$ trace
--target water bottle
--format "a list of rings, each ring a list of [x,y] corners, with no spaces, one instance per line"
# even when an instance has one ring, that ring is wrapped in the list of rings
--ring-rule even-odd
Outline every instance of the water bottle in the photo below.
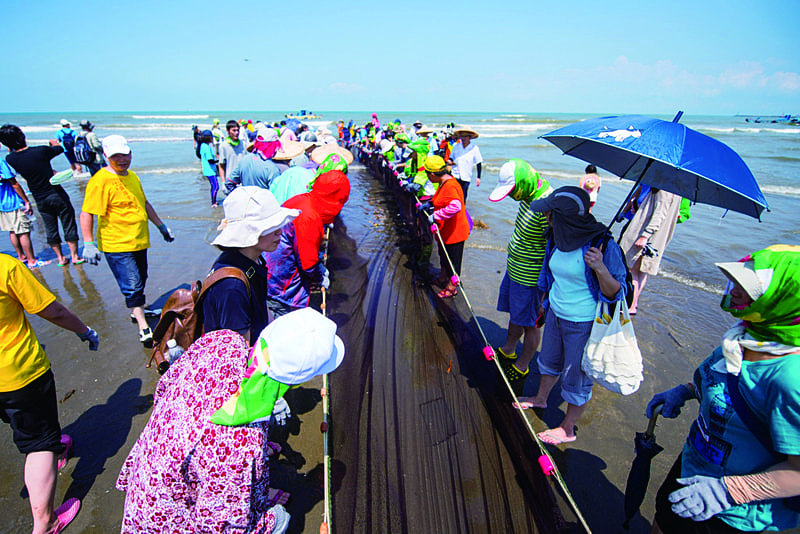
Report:
[[[168,355],[170,364],[174,364],[182,355],[186,351],[182,347],[178,345],[175,339],[171,339],[167,341]]]

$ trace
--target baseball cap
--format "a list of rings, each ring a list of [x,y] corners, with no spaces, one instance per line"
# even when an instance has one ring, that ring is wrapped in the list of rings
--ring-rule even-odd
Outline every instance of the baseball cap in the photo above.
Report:
[[[105,156],[110,157],[117,154],[121,154],[126,155],[131,153],[131,150],[126,139],[120,135],[109,135],[103,139],[102,145]]]
[[[512,160],[505,163],[500,170],[498,184],[489,196],[489,201],[498,202],[504,198],[513,190],[516,185],[515,176],[514,172],[516,167],[516,163]]]
[[[63,126],[69,126],[70,124],[70,122],[69,121],[65,119],[61,119],[60,121],[60,125]]]
[[[94,126],[89,120],[84,120],[80,122],[80,126],[83,128],[87,128],[91,130]]]

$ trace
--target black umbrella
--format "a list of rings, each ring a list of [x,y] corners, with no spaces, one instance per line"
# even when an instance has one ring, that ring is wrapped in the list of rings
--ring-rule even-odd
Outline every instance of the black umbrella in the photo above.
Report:
[[[656,443],[654,432],[658,415],[662,412],[663,405],[658,405],[654,409],[646,432],[642,433],[636,432],[635,447],[636,455],[633,461],[626,485],[624,508],[626,518],[623,526],[626,530],[630,528],[630,521],[639,509],[644,498],[649,481],[650,475],[651,460],[665,449]]]

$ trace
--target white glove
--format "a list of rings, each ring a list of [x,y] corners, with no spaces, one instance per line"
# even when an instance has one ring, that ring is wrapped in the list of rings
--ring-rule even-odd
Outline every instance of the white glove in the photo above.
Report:
[[[323,279],[320,285],[325,289],[327,290],[329,288],[330,284],[329,272],[327,268],[324,266],[322,266],[323,274]]]
[[[291,411],[288,404],[282,396],[275,402],[272,415],[271,424],[275,424],[281,426],[285,426],[287,419],[291,417]]]

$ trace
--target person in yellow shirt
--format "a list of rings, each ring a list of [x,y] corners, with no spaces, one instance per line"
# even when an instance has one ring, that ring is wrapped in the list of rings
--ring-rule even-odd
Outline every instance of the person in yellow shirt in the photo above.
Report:
[[[33,516],[33,533],[60,532],[78,513],[81,501],[71,498],[54,510],[55,491],[59,468],[65,465],[71,438],[62,434],[59,422],[54,377],[49,361],[24,312],[35,314],[62,328],[74,332],[83,341],[89,341],[89,350],[96,351],[99,346],[99,338],[96,332],[85,324],[67,308],[55,301],[55,296],[46,289],[23,263],[5,254],[0,254],[0,419],[11,425],[15,444],[20,452],[26,455],[24,476]]]
[[[150,246],[148,220],[157,226],[165,241],[171,242],[175,239],[172,232],[162,221],[146,198],[138,176],[128,169],[132,160],[131,150],[125,138],[119,135],[110,135],[103,140],[103,150],[109,164],[94,175],[87,184],[80,220],[81,229],[85,243],[82,257],[90,264],[97,265],[102,250],[125,299],[126,304],[139,327],[139,340],[147,349],[153,346],[152,332],[145,318],[144,308],[145,300],[144,288],[147,277],[147,250]],[[98,217],[97,242],[93,238],[94,216]]]

